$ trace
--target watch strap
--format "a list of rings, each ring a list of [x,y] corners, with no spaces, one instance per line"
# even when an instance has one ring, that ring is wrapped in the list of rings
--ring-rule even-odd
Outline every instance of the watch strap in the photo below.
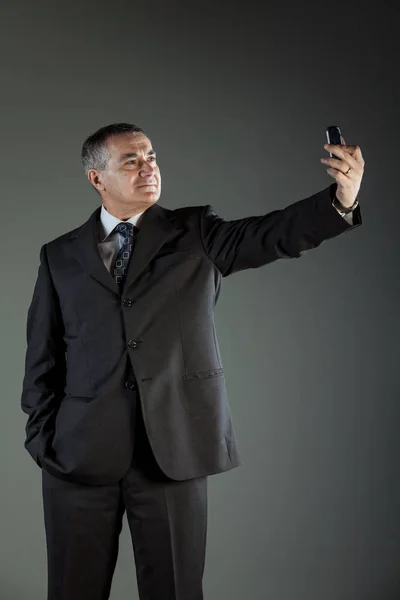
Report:
[[[357,198],[351,207],[347,207],[343,206],[336,196],[335,196],[332,203],[335,208],[343,215],[349,214],[349,213],[353,212],[358,205],[359,203],[358,199]]]

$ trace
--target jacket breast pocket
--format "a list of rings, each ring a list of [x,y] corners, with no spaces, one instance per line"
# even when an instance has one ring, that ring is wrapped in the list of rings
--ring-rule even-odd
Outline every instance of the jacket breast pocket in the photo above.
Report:
[[[165,254],[159,255],[153,258],[152,263],[155,268],[163,269],[167,269],[186,262],[195,259],[196,257],[192,249],[184,249],[182,250],[176,250]]]

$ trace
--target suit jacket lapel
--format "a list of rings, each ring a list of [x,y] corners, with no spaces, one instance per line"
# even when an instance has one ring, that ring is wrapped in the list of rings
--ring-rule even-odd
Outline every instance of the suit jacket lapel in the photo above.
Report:
[[[172,238],[176,230],[175,219],[173,212],[155,204],[146,210],[142,218],[139,232],[129,266],[124,290],[133,285],[143,270],[165,242]],[[105,266],[102,259],[97,245],[98,241],[98,231],[101,206],[94,211],[86,222],[71,234],[70,238],[72,243],[71,248],[75,257],[84,269],[93,277],[113,293],[120,295],[119,287]]]
[[[124,290],[125,291],[132,286],[153,257],[156,255],[160,248],[176,234],[177,228],[174,212],[164,208],[154,203],[143,215],[132,256],[129,265]]]

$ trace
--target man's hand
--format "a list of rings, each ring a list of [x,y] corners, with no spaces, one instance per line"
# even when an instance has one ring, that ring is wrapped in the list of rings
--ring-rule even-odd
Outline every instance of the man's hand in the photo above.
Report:
[[[327,169],[328,174],[332,176],[337,182],[337,186],[336,197],[344,207],[349,207],[353,205],[357,197],[363,177],[365,161],[363,159],[360,147],[352,145],[346,145],[343,136],[341,136],[341,141],[343,145],[333,145],[325,144],[324,147],[327,151],[331,152],[342,160],[331,158],[321,158],[321,162],[332,167]],[[350,171],[346,176],[345,172],[351,167]]]

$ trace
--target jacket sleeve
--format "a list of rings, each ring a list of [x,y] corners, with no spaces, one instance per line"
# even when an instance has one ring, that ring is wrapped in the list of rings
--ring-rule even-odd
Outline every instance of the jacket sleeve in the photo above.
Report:
[[[66,371],[66,361],[63,322],[57,294],[51,277],[45,243],[40,250],[40,265],[31,303],[28,312],[26,332],[27,346],[25,360],[25,372],[23,381],[21,402],[22,410],[29,415],[26,427],[26,436],[25,447],[37,463],[41,466],[39,458],[41,445],[50,431],[49,426],[52,415],[58,407],[64,391]]]
[[[283,209],[273,211],[261,216],[254,216],[236,220],[226,221],[217,214],[210,205],[204,206],[200,219],[201,238],[206,253],[224,277],[245,269],[256,268],[282,258],[298,258],[306,251],[317,247],[324,241],[351,230],[362,224],[360,205],[354,210],[352,224],[342,217],[331,203],[338,185],[334,183],[316,194],[296,202]]]

